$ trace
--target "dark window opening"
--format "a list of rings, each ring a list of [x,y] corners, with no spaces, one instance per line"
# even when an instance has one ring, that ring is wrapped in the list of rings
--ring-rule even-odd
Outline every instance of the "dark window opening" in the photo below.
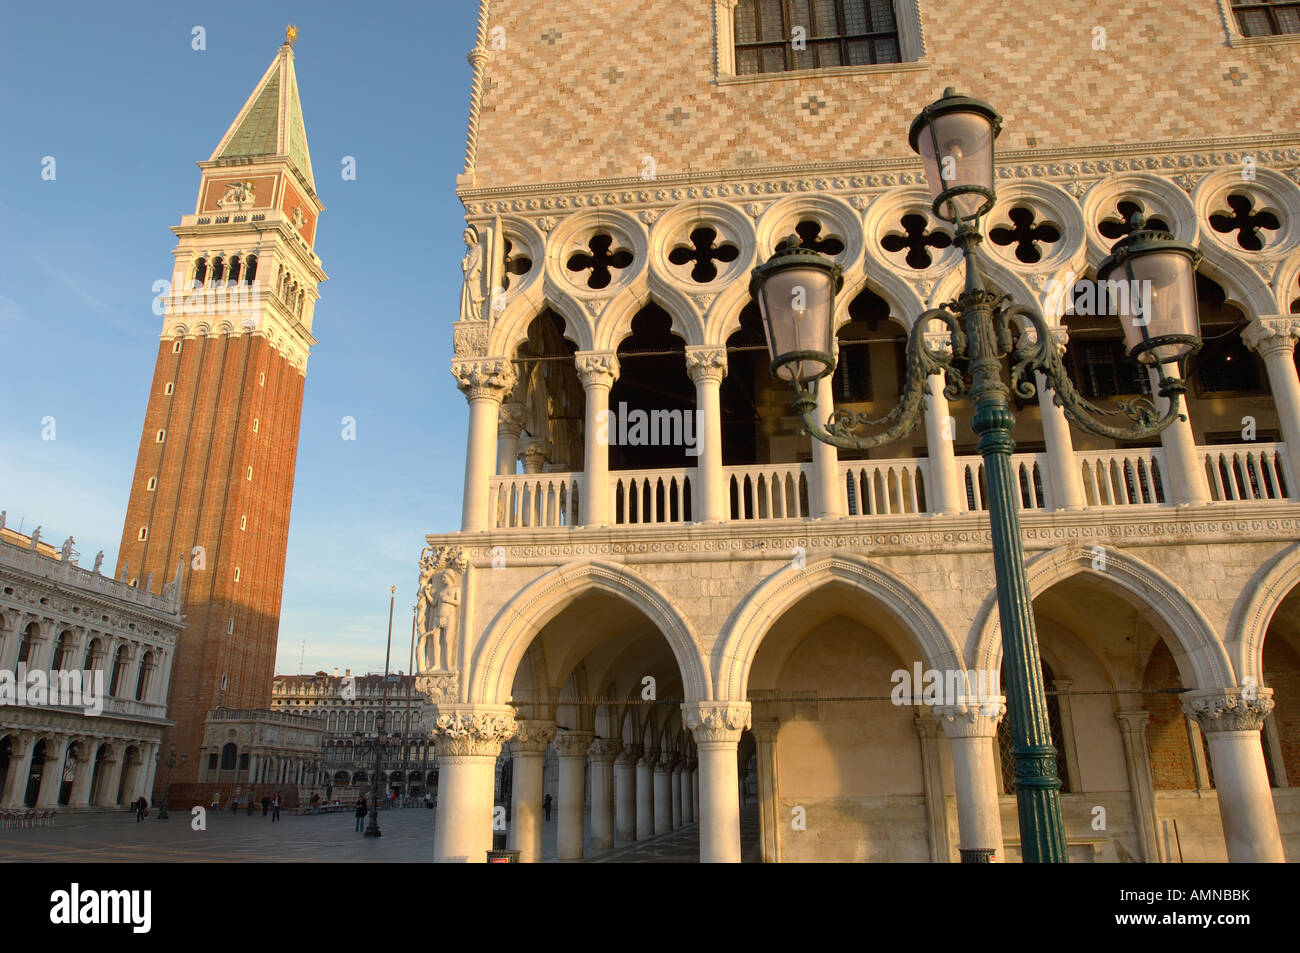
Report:
[[[893,3],[889,0],[784,0],[740,0],[735,9],[734,26],[736,71],[738,75],[901,62],[901,48]]]

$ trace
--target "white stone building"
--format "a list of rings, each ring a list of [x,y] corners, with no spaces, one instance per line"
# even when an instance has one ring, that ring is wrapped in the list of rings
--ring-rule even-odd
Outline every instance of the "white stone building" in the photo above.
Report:
[[[470,228],[452,370],[470,405],[461,531],[430,535],[420,562],[420,684],[436,704],[440,785],[435,858],[481,860],[492,839],[493,767],[505,744],[513,756],[512,846],[539,859],[543,753],[556,752],[559,857],[581,857],[585,823],[597,851],[698,822],[701,860],[957,860],[959,847],[1020,856],[999,708],[900,706],[889,701],[895,673],[921,668],[998,673],[1001,657],[989,525],[968,407],[928,396],[923,426],[883,453],[844,455],[803,435],[786,387],[771,380],[748,275],[790,233],[844,268],[836,312],[840,370],[818,394],[825,417],[838,406],[882,417],[896,404],[903,369],[899,345],[918,315],[956,297],[963,269],[904,136],[910,118],[950,84],[1007,112],[998,150],[998,193],[980,253],[989,282],[1045,314],[1083,396],[1107,406],[1150,390],[1126,360],[1116,324],[1068,308],[1076,278],[1092,276],[1136,210],[1197,249],[1202,352],[1188,368],[1187,417],[1144,446],[1072,431],[1049,389],[1016,405],[1021,519],[1073,860],[1276,860],[1300,858],[1300,482],[1300,148],[1296,40],[1223,0],[1128,7],[1105,0],[1088,14],[1113,25],[1108,47],[1070,46],[1061,30],[1025,30],[1026,5],[974,0],[957,17],[923,0],[840,4],[805,56],[789,48],[791,2],[643,3],[608,27],[608,9],[589,1],[481,0],[465,170],[457,184]],[[653,441],[639,426],[697,411],[700,430]],[[757,807],[759,838],[742,845],[740,816]]]
[[[164,586],[161,596],[100,574],[98,558],[90,571],[76,564],[70,538],[61,551],[10,529],[0,531],[0,677],[16,675],[22,667],[29,671],[76,673],[86,685],[97,675],[103,680],[102,712],[96,715],[86,706],[31,704],[30,696],[0,707],[0,810],[123,807],[151,792],[159,763],[161,734],[167,720],[168,685],[177,641],[184,627],[174,581]]]
[[[382,757],[385,790],[393,789],[408,797],[420,797],[432,789],[437,775],[431,734],[433,706],[427,697],[414,689],[413,678],[400,672],[391,676],[386,688],[381,674],[352,676],[350,669],[341,677],[336,672],[332,675],[320,671],[312,675],[278,675],[273,684],[272,710],[318,719],[321,731],[319,781],[314,785],[324,797],[327,785],[332,798],[347,800],[369,791],[374,768],[374,744],[378,712],[386,711],[386,740]]]

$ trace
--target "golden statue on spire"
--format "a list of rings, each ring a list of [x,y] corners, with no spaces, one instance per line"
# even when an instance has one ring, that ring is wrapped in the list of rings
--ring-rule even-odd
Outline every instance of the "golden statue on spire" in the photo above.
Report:
[[[286,25],[285,36],[285,42],[292,47],[295,44],[298,37],[298,30],[297,25]]]

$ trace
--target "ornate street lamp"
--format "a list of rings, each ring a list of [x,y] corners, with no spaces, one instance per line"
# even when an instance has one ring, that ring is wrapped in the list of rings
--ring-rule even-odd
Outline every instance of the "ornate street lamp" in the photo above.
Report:
[[[953,224],[966,269],[965,286],[956,301],[922,313],[908,335],[906,380],[898,406],[880,419],[840,410],[824,422],[816,419],[816,381],[833,372],[834,295],[840,286],[839,267],[789,236],[771,259],[753,270],[751,291],[759,306],[772,356],[771,373],[794,388],[794,406],[809,433],[822,442],[846,449],[865,450],[893,442],[912,431],[922,418],[931,374],[944,376],[944,396],[952,402],[970,396],[975,409],[972,425],[984,463],[1004,656],[1022,850],[1026,862],[1066,862],[1067,856],[1054,748],[1051,741],[1039,652],[1021,542],[1018,490],[1010,460],[1014,447],[1011,393],[1024,400],[1036,396],[1035,372],[1042,374],[1066,416],[1084,431],[1126,441],[1154,437],[1180,417],[1179,398],[1186,390],[1175,362],[1198,349],[1194,274],[1196,252],[1166,233],[1142,229],[1140,219],[1101,267],[1100,278],[1118,272],[1136,293],[1119,312],[1131,357],[1158,370],[1157,394],[1168,402],[1162,414],[1150,400],[1140,397],[1107,410],[1084,400],[1070,381],[1051,331],[1039,313],[986,289],[979,267],[980,220],[995,202],[993,148],[1001,121],[990,105],[949,90],[913,120],[908,140],[922,158],[937,217]],[[933,349],[926,343],[926,328],[940,322],[951,339],[951,354]],[[962,850],[963,862],[987,861],[987,850]],[[1096,417],[1119,414],[1126,418],[1128,426],[1111,426]],[[885,428],[867,437],[854,434],[863,427]],[[1004,363],[1009,362],[1009,385],[1003,381]]]
[[[167,772],[164,788],[163,799],[157,816],[159,820],[169,819],[168,811],[169,797],[172,769],[178,765],[183,765],[188,758],[188,754],[182,754],[179,761],[176,756],[176,748],[173,742],[169,750],[169,756],[166,762]]]

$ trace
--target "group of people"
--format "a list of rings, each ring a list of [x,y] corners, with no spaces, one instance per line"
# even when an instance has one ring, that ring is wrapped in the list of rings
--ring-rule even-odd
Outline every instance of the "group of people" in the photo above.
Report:
[[[265,795],[261,798],[262,814],[265,818],[269,813],[273,822],[279,820],[283,801],[281,793],[277,791],[272,795]],[[230,807],[232,814],[237,814],[241,800],[240,793],[237,789],[230,797]],[[249,817],[254,814],[255,804],[254,793],[250,791],[246,797],[246,812]],[[211,804],[211,810],[215,813],[219,812],[221,800],[220,792],[214,792]],[[313,807],[318,803],[318,798],[313,797]]]

